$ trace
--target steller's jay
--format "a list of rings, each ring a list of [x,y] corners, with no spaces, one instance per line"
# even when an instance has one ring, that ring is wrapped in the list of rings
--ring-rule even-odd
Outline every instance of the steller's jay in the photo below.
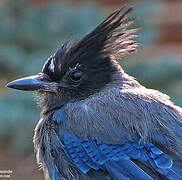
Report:
[[[125,6],[114,12],[92,31],[82,38],[70,45],[64,44],[58,49],[56,53],[49,58],[44,65],[41,73],[35,75],[10,82],[7,86],[11,88],[22,90],[33,90],[37,92],[36,96],[38,103],[42,108],[41,118],[35,129],[34,142],[38,163],[40,163],[44,171],[46,179],[57,180],[157,180],[182,180],[182,109],[172,103],[168,96],[156,90],[146,88],[140,84],[132,77],[125,73],[116,60],[120,57],[135,51],[137,46],[135,41],[137,29],[133,29],[127,30],[126,28],[133,23],[134,19],[127,18],[132,8]]]

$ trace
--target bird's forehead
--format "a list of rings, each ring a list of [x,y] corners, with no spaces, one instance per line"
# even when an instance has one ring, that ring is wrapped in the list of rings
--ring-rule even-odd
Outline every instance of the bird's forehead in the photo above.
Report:
[[[55,70],[55,62],[54,64],[55,60],[55,57],[52,57],[51,60],[49,68],[51,72],[52,71],[54,74]]]
[[[42,70],[42,72],[44,72],[48,74],[55,74],[59,73],[63,74],[70,70],[77,70],[81,68],[82,68],[82,64],[80,62],[76,61],[70,61],[65,58],[63,54],[60,54],[60,51],[58,51],[50,57],[48,59],[44,64]]]

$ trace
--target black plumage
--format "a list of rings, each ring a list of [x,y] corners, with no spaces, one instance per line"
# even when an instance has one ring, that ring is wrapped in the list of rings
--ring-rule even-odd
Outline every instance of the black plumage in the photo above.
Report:
[[[141,85],[132,77],[125,73],[116,60],[119,58],[136,50],[137,44],[134,40],[136,36],[137,29],[133,29],[127,30],[127,27],[132,24],[135,20],[127,18],[132,8],[125,6],[114,12],[91,32],[82,38],[69,45],[66,43],[61,46],[54,55],[49,58],[44,65],[41,73],[37,75],[17,80],[8,84],[8,87],[23,90],[36,90],[38,103],[42,108],[41,118],[35,129],[34,142],[37,155],[37,160],[41,165],[45,173],[45,177],[54,180],[126,180],[124,179],[143,180],[182,180],[182,109],[172,103],[168,96],[156,90],[148,89]]]

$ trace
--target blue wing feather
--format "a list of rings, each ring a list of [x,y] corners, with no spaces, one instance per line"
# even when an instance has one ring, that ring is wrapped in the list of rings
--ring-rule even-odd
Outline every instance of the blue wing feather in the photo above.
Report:
[[[175,174],[175,173],[171,168],[173,163],[169,156],[167,155],[151,143],[145,144],[134,142],[126,142],[119,145],[106,144],[99,141],[92,140],[84,141],[72,134],[67,134],[64,139],[65,149],[66,153],[70,155],[69,156],[75,165],[84,173],[88,172],[92,168],[96,170],[105,168],[109,171],[120,173],[115,177],[120,176],[120,175],[126,178],[133,179],[153,179],[149,175],[145,173],[142,169],[131,161],[131,159],[134,159],[146,164],[163,177],[167,179],[182,179],[179,175]],[[87,167],[85,171],[85,166]]]
[[[98,170],[100,169],[107,170],[114,180],[123,180],[127,179],[144,180],[152,180],[152,177],[145,172],[146,169],[139,166],[132,161],[136,160],[140,163],[145,165],[145,167],[152,169],[153,172],[159,175],[161,179],[176,180],[182,180],[182,177],[178,175],[172,170],[173,162],[169,156],[159,149],[153,144],[149,143],[142,143],[136,140],[128,142],[123,142],[120,144],[106,144],[100,141],[92,139],[87,140],[83,140],[75,135],[71,133],[66,131],[60,130],[58,133],[58,137],[63,145],[63,149],[65,153],[69,159],[81,172],[85,174],[91,170],[91,169]],[[59,123],[68,118],[63,110],[58,110],[58,112],[54,113],[53,118],[55,120]],[[59,115],[59,118],[61,113],[63,119],[58,118]]]

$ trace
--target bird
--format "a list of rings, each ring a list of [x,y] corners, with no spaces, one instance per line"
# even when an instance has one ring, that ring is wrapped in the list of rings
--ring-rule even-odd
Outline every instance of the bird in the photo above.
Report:
[[[40,120],[36,126],[33,140],[36,153],[37,162],[42,168],[44,173],[45,179],[56,180],[182,180],[182,109],[171,101],[169,96],[157,90],[147,88],[138,82],[137,79],[127,74],[117,60],[122,58],[127,55],[133,53],[137,50],[138,44],[136,39],[138,30],[129,26],[135,22],[135,18],[130,17],[133,7],[125,5],[112,13],[93,30],[81,38],[72,42],[64,42],[57,50],[45,63],[40,73],[13,81],[7,84],[7,87],[27,91],[35,91],[35,95],[38,105],[42,108]]]

